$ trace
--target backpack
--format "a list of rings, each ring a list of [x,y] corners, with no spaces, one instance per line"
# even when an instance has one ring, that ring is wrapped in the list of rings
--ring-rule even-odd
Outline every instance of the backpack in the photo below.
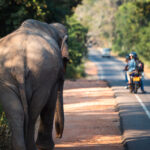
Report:
[[[144,70],[144,63],[140,61],[138,61],[136,65],[136,70],[139,72],[143,72]]]

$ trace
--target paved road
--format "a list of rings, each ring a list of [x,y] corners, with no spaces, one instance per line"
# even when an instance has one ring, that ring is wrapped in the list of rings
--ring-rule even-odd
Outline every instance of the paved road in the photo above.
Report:
[[[106,80],[107,80],[114,90],[117,102],[120,116],[121,125],[121,129],[123,136],[123,140],[125,147],[126,150],[150,150],[150,80],[146,78],[144,82],[145,86],[145,90],[148,92],[145,94],[141,94],[141,92],[139,89],[138,94],[130,94],[128,90],[124,88],[125,86],[123,69],[124,67],[124,63],[120,61],[115,59],[114,57],[108,58],[102,58],[100,53],[101,52],[93,49],[89,49],[89,59],[94,62],[95,62],[98,68],[98,73],[99,79]]]

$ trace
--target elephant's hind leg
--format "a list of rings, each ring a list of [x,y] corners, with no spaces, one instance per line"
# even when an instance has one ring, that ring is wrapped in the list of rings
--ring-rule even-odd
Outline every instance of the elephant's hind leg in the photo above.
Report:
[[[25,142],[24,137],[24,114],[22,106],[20,100],[13,91],[9,89],[4,88],[0,90],[0,100],[6,114],[7,118],[9,122],[12,133],[12,149],[15,150],[26,150]]]
[[[53,123],[55,110],[57,95],[57,84],[53,89],[47,103],[43,109],[40,115],[40,124],[38,134],[37,142],[36,142],[38,149],[39,150],[53,150],[54,146],[53,138],[52,137]]]
[[[46,89],[43,87],[40,88],[33,94],[29,109],[29,122],[28,129],[27,148],[30,150],[34,150],[38,149],[36,148],[35,137],[35,125],[39,115],[40,115],[41,112],[43,108],[47,102],[48,94],[47,89]]]

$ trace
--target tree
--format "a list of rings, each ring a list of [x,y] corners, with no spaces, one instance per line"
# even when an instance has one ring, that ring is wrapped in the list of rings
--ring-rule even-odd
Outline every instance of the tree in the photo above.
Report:
[[[70,0],[60,0],[62,1],[56,0],[50,0],[52,1],[46,0],[39,0],[41,1],[35,0],[0,0],[0,23],[1,21],[0,29],[1,27],[0,33],[0,37],[1,37],[11,32],[15,29],[26,19],[30,18],[35,19],[49,23],[54,22],[58,22],[65,23],[65,16],[68,15],[72,15],[73,11],[73,9],[72,8],[78,6],[76,5],[82,1],[80,0],[74,0],[73,2]]]
[[[150,2],[149,0],[145,0],[141,1],[138,0],[131,2],[126,2],[122,5],[120,6],[116,15],[115,22],[115,30],[114,35],[115,37],[113,43],[113,48],[114,50],[119,52],[120,55],[124,55],[132,51],[136,51],[139,55],[139,57],[146,61],[148,61],[150,60],[150,56],[149,54],[150,50],[149,48],[150,44],[149,37],[150,17]]]
[[[133,50],[134,46],[139,39],[137,34],[140,27],[139,23],[141,18],[140,17],[139,8],[138,10],[137,6],[132,3],[128,3],[121,6],[120,7],[116,15],[115,22],[116,20],[115,27],[115,37],[113,43],[113,47],[114,49],[119,51],[120,54],[124,54],[128,53]]]
[[[117,10],[117,1],[119,0],[83,0],[83,3],[77,7],[76,12],[77,16],[78,14],[78,19],[80,22],[82,24],[88,28],[89,29],[88,34],[89,40],[90,42],[93,41],[93,43],[96,43],[102,47],[111,47],[113,36],[112,32],[113,34],[114,19],[114,15]]]
[[[66,77],[69,78],[76,78],[80,77],[84,75],[84,69],[82,65],[83,58],[86,57],[87,53],[87,50],[85,45],[86,39],[86,35],[88,30],[82,25],[77,20],[75,15],[71,16],[73,17],[67,17],[67,24],[69,31],[68,29],[69,38],[68,42],[70,57],[70,63],[67,68],[67,73]]]

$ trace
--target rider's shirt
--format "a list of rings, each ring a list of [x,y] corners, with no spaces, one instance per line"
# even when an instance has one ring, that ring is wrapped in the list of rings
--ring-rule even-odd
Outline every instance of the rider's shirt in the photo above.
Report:
[[[135,70],[136,68],[136,63],[134,59],[131,59],[128,63],[128,71],[131,72]]]

